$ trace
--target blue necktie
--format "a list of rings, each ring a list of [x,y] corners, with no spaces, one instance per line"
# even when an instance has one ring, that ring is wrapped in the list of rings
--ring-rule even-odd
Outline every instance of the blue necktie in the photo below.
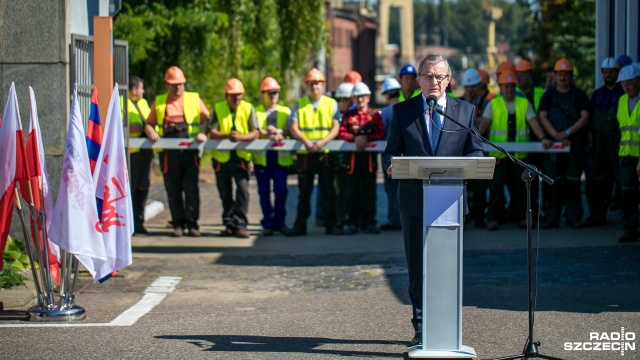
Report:
[[[439,114],[435,111],[431,111],[431,118],[432,122],[431,126],[432,130],[431,139],[431,147],[434,152],[435,153],[438,143],[441,131],[439,130],[442,126],[441,118]],[[440,110],[442,108],[438,105],[435,107]]]

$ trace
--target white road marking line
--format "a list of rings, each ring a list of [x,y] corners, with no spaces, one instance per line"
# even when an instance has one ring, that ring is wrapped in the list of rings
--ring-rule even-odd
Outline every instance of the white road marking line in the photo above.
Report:
[[[109,323],[71,323],[67,322],[61,323],[49,323],[45,322],[18,324],[0,324],[0,328],[15,328],[38,327],[100,327],[123,326],[130,326],[134,324],[143,316],[149,312],[165,298],[170,293],[174,291],[177,284],[181,281],[181,277],[175,277],[165,276],[159,278],[155,281],[145,290],[145,294],[142,299],[121,314]]]

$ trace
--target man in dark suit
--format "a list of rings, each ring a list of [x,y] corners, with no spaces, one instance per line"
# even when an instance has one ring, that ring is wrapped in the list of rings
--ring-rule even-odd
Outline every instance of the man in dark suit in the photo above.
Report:
[[[446,114],[460,123],[478,131],[475,107],[467,102],[447,96],[446,90],[451,78],[451,69],[447,61],[440,55],[429,55],[420,62],[418,81],[423,94],[394,105],[387,146],[383,154],[383,166],[389,176],[393,175],[391,161],[394,156],[484,156],[481,141],[450,121],[439,115],[431,115],[425,98],[433,94],[437,99],[437,105]],[[399,181],[396,205],[400,212],[405,248],[405,252],[409,276],[409,293],[413,308],[412,323],[416,334],[409,345],[413,346],[420,344],[422,339],[422,302],[423,286],[422,282],[423,260],[423,202],[423,187],[422,180],[407,179]],[[434,123],[442,125],[434,127]]]

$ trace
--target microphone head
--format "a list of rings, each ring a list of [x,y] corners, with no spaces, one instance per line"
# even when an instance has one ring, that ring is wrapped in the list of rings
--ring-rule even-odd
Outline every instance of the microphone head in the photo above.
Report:
[[[426,99],[427,105],[430,107],[435,107],[437,102],[437,98],[433,95],[429,95]]]

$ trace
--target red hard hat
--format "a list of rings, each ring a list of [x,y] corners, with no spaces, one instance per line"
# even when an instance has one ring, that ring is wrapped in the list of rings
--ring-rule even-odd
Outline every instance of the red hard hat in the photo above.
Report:
[[[515,73],[509,70],[505,70],[499,75],[498,82],[499,85],[516,84],[516,78]]]
[[[179,67],[175,66],[170,66],[167,70],[164,77],[165,82],[169,84],[182,84],[186,83],[186,79],[183,72]]]
[[[516,72],[516,68],[514,64],[510,62],[506,61],[503,61],[503,62],[499,64],[496,70],[496,74],[499,78],[499,76],[503,71],[509,70],[515,73]]]
[[[532,71],[533,69],[532,65],[529,61],[525,60],[521,60],[516,66],[516,72],[525,72]]]
[[[312,69],[308,71],[305,77],[305,83],[312,82],[326,82],[326,80],[322,72],[315,68],[312,68]]]
[[[573,67],[571,62],[567,59],[566,58],[562,58],[556,62],[554,67],[554,71],[573,71]]]
[[[488,84],[490,83],[490,79],[489,74],[485,70],[478,68],[477,70],[481,78],[481,82],[484,84]]]
[[[262,92],[269,91],[280,90],[281,88],[278,82],[272,77],[266,77],[262,82],[260,86],[260,91]]]
[[[347,73],[343,78],[343,82],[350,83],[355,85],[358,82],[362,82],[362,76],[356,71],[352,70],[348,72]]]
[[[241,81],[236,78],[230,78],[226,83],[224,87],[224,92],[227,94],[233,94],[231,95],[239,94],[243,94],[245,91],[244,87]]]

